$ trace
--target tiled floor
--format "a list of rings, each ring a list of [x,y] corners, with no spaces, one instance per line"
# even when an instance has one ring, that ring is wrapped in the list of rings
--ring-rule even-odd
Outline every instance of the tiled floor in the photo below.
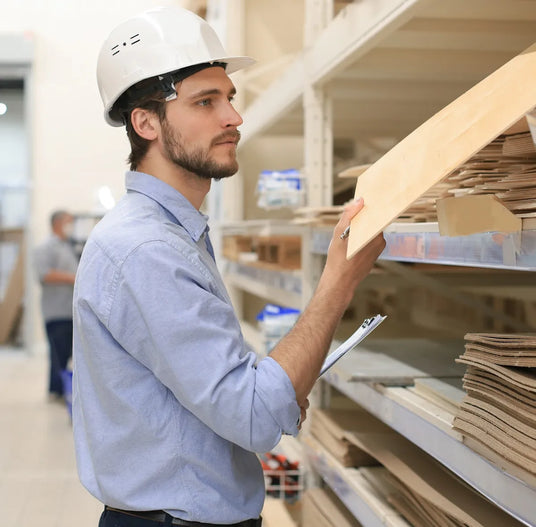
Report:
[[[45,356],[30,356],[23,351],[0,348],[0,526],[8,527],[96,527],[102,506],[79,483],[76,472],[71,426],[67,410],[64,404],[46,402],[46,372],[47,364]]]

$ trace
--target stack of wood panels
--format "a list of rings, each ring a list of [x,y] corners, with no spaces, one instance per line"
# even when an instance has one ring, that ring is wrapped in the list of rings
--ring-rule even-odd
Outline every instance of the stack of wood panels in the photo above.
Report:
[[[486,527],[493,525],[520,527],[520,523],[492,504],[475,491],[466,485],[429,455],[366,411],[313,410],[311,431],[315,439],[329,452],[337,451],[332,446],[333,435],[337,437],[339,442],[346,447],[351,443],[362,458],[356,464],[360,472],[373,486],[378,485],[382,488],[393,508],[411,524],[416,527],[436,526],[447,527],[467,526],[472,527]],[[383,465],[387,472],[375,470],[374,463]],[[338,458],[347,461],[348,449],[343,456],[336,452]],[[363,458],[371,466],[363,467],[362,462]],[[322,424],[330,430],[320,430]]]
[[[344,435],[347,430],[351,430],[355,428],[357,423],[361,423],[366,422],[371,429],[385,426],[373,418],[366,411],[334,409],[326,410],[316,408],[311,411],[311,423],[310,432],[323,446],[331,455],[345,467],[356,467],[378,465],[377,461],[361,449],[346,439]]]
[[[512,213],[521,218],[529,218],[536,217],[536,148],[527,127],[518,126],[513,133],[502,134],[450,174],[447,178],[435,185],[415,202],[396,221],[437,221],[435,200],[453,196],[457,197],[466,195],[489,194],[495,195]]]
[[[344,210],[344,206],[327,206],[323,207],[303,207],[295,210],[294,212],[295,216],[292,223],[303,224],[308,224],[318,226],[333,226],[338,222]]]
[[[454,428],[463,434],[466,443],[485,457],[499,464],[517,477],[532,485],[536,485],[536,335],[472,333],[466,335],[465,353],[456,361],[467,365],[464,381],[464,388],[467,393],[454,420]]]
[[[302,524],[307,527],[360,527],[361,523],[358,522],[334,493],[327,488],[323,489],[319,488],[312,488],[305,492],[303,500]]]
[[[7,343],[13,336],[17,329],[21,319],[23,309],[25,252],[24,231],[21,229],[0,229],[0,344]]]

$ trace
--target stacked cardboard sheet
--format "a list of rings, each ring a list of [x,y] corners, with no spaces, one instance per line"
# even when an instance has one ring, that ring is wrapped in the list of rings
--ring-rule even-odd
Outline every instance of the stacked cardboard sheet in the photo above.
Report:
[[[449,177],[449,181],[458,181],[460,190],[451,190],[451,194],[458,195],[465,193],[474,194],[494,194],[506,207],[517,216],[523,218],[536,217],[536,148],[532,140],[531,134],[527,131],[512,135],[504,135],[499,137],[470,161]]]
[[[398,511],[402,514],[411,525],[426,527],[430,525],[445,527],[463,527],[462,523],[450,517],[431,503],[423,499],[388,471],[384,469],[379,470],[375,469],[362,469],[362,473],[367,480],[376,488],[385,494],[389,503]]]
[[[536,335],[511,335],[484,333],[466,334],[465,353],[456,361],[468,365],[464,378],[464,388],[467,393],[454,419],[454,428],[463,434],[465,442],[482,455],[506,468],[517,477],[533,485],[536,484]]]
[[[536,217],[536,148],[529,131],[518,127],[514,134],[505,133],[497,138],[450,174],[447,178],[434,186],[411,205],[396,221],[438,221],[435,204],[436,200],[452,196],[487,194],[495,195],[512,213],[521,218]]]
[[[308,224],[320,226],[326,225],[331,226],[335,225],[339,220],[345,206],[327,206],[323,207],[304,207],[296,209],[294,211],[295,216],[292,223],[303,224]]]
[[[323,446],[328,452],[332,455],[345,467],[356,467],[378,465],[377,461],[355,445],[346,439],[344,435],[347,430],[353,430],[364,425],[369,429],[381,429],[384,425],[364,411],[352,410],[343,410],[335,409],[325,410],[316,408],[311,411],[311,423],[310,432]]]

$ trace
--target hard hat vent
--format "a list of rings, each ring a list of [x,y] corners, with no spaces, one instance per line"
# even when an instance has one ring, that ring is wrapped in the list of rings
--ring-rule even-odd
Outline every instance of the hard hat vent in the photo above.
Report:
[[[139,33],[134,35],[129,38],[128,43],[125,41],[119,44],[117,44],[111,48],[112,56],[116,55],[120,52],[123,47],[127,47],[129,44],[133,45],[140,42],[141,40],[140,34]]]

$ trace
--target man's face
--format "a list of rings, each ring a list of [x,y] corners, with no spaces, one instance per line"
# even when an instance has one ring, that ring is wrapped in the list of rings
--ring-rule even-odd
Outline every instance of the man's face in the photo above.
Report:
[[[221,179],[231,176],[237,172],[236,148],[240,135],[237,128],[243,121],[232,105],[235,88],[222,67],[210,67],[188,77],[177,85],[177,99],[166,104],[166,117],[162,124],[162,154],[176,165],[205,179]]]

